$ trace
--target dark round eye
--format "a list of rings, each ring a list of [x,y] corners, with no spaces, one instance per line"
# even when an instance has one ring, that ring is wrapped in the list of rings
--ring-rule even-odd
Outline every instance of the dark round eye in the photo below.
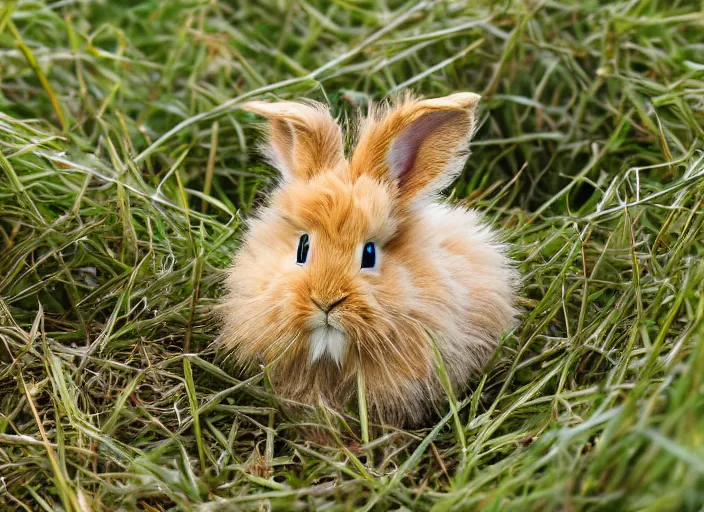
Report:
[[[363,250],[361,268],[372,268],[375,266],[376,254],[375,245],[372,241],[365,244]]]
[[[297,263],[302,264],[306,262],[308,254],[310,243],[309,234],[304,234],[300,237],[297,252]]]

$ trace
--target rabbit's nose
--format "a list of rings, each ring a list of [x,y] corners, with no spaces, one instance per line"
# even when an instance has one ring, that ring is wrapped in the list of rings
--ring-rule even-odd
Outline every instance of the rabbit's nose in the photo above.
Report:
[[[315,298],[311,295],[311,301],[322,311],[327,314],[336,307],[341,304],[347,299],[348,295],[344,295],[332,300],[322,300]]]

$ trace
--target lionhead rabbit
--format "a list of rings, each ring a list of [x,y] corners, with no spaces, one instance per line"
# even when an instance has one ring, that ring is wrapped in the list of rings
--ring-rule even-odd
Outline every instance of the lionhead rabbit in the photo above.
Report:
[[[373,110],[359,123],[356,147],[348,159],[345,154],[341,129],[324,105],[312,102],[249,102],[243,107],[268,119],[267,156],[283,177],[264,207],[249,222],[247,233],[226,278],[227,292],[222,305],[223,329],[219,344],[245,366],[268,364],[272,387],[282,397],[309,404],[323,403],[338,409],[356,392],[357,372],[362,372],[369,411],[383,422],[416,425],[447,397],[437,372],[436,345],[455,391],[462,392],[491,356],[502,332],[512,324],[515,315],[513,292],[516,274],[492,230],[470,209],[438,203],[436,195],[462,170],[475,126],[475,112],[480,96],[468,92],[432,99],[410,98]]]

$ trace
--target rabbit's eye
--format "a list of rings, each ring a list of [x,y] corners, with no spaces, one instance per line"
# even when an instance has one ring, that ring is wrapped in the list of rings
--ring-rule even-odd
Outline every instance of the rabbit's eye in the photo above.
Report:
[[[310,239],[308,234],[304,234],[300,237],[297,252],[297,263],[302,264],[306,262],[308,254],[310,243]]]
[[[365,244],[363,249],[362,258],[361,268],[374,268],[376,261],[376,252],[375,245],[372,241]]]

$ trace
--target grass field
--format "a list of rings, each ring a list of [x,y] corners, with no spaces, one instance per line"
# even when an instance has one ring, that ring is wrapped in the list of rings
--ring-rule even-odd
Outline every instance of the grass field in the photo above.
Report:
[[[0,3],[0,510],[320,510],[704,511],[704,16],[702,2],[673,0],[492,2],[365,0],[124,0],[25,0]],[[310,421],[328,432],[329,443],[314,443],[306,428],[282,415],[261,374],[248,379],[220,364],[211,346],[218,329],[213,309],[221,293],[221,272],[236,249],[243,218],[260,203],[275,174],[254,151],[259,119],[238,109],[247,97],[313,98],[330,103],[335,114],[351,118],[357,108],[406,88],[433,97],[465,89],[484,95],[473,155],[448,197],[484,210],[489,220],[507,236],[524,277],[521,326],[507,336],[485,376],[456,407],[421,431],[372,428],[370,443],[363,444],[355,405],[343,420],[321,410]]]

